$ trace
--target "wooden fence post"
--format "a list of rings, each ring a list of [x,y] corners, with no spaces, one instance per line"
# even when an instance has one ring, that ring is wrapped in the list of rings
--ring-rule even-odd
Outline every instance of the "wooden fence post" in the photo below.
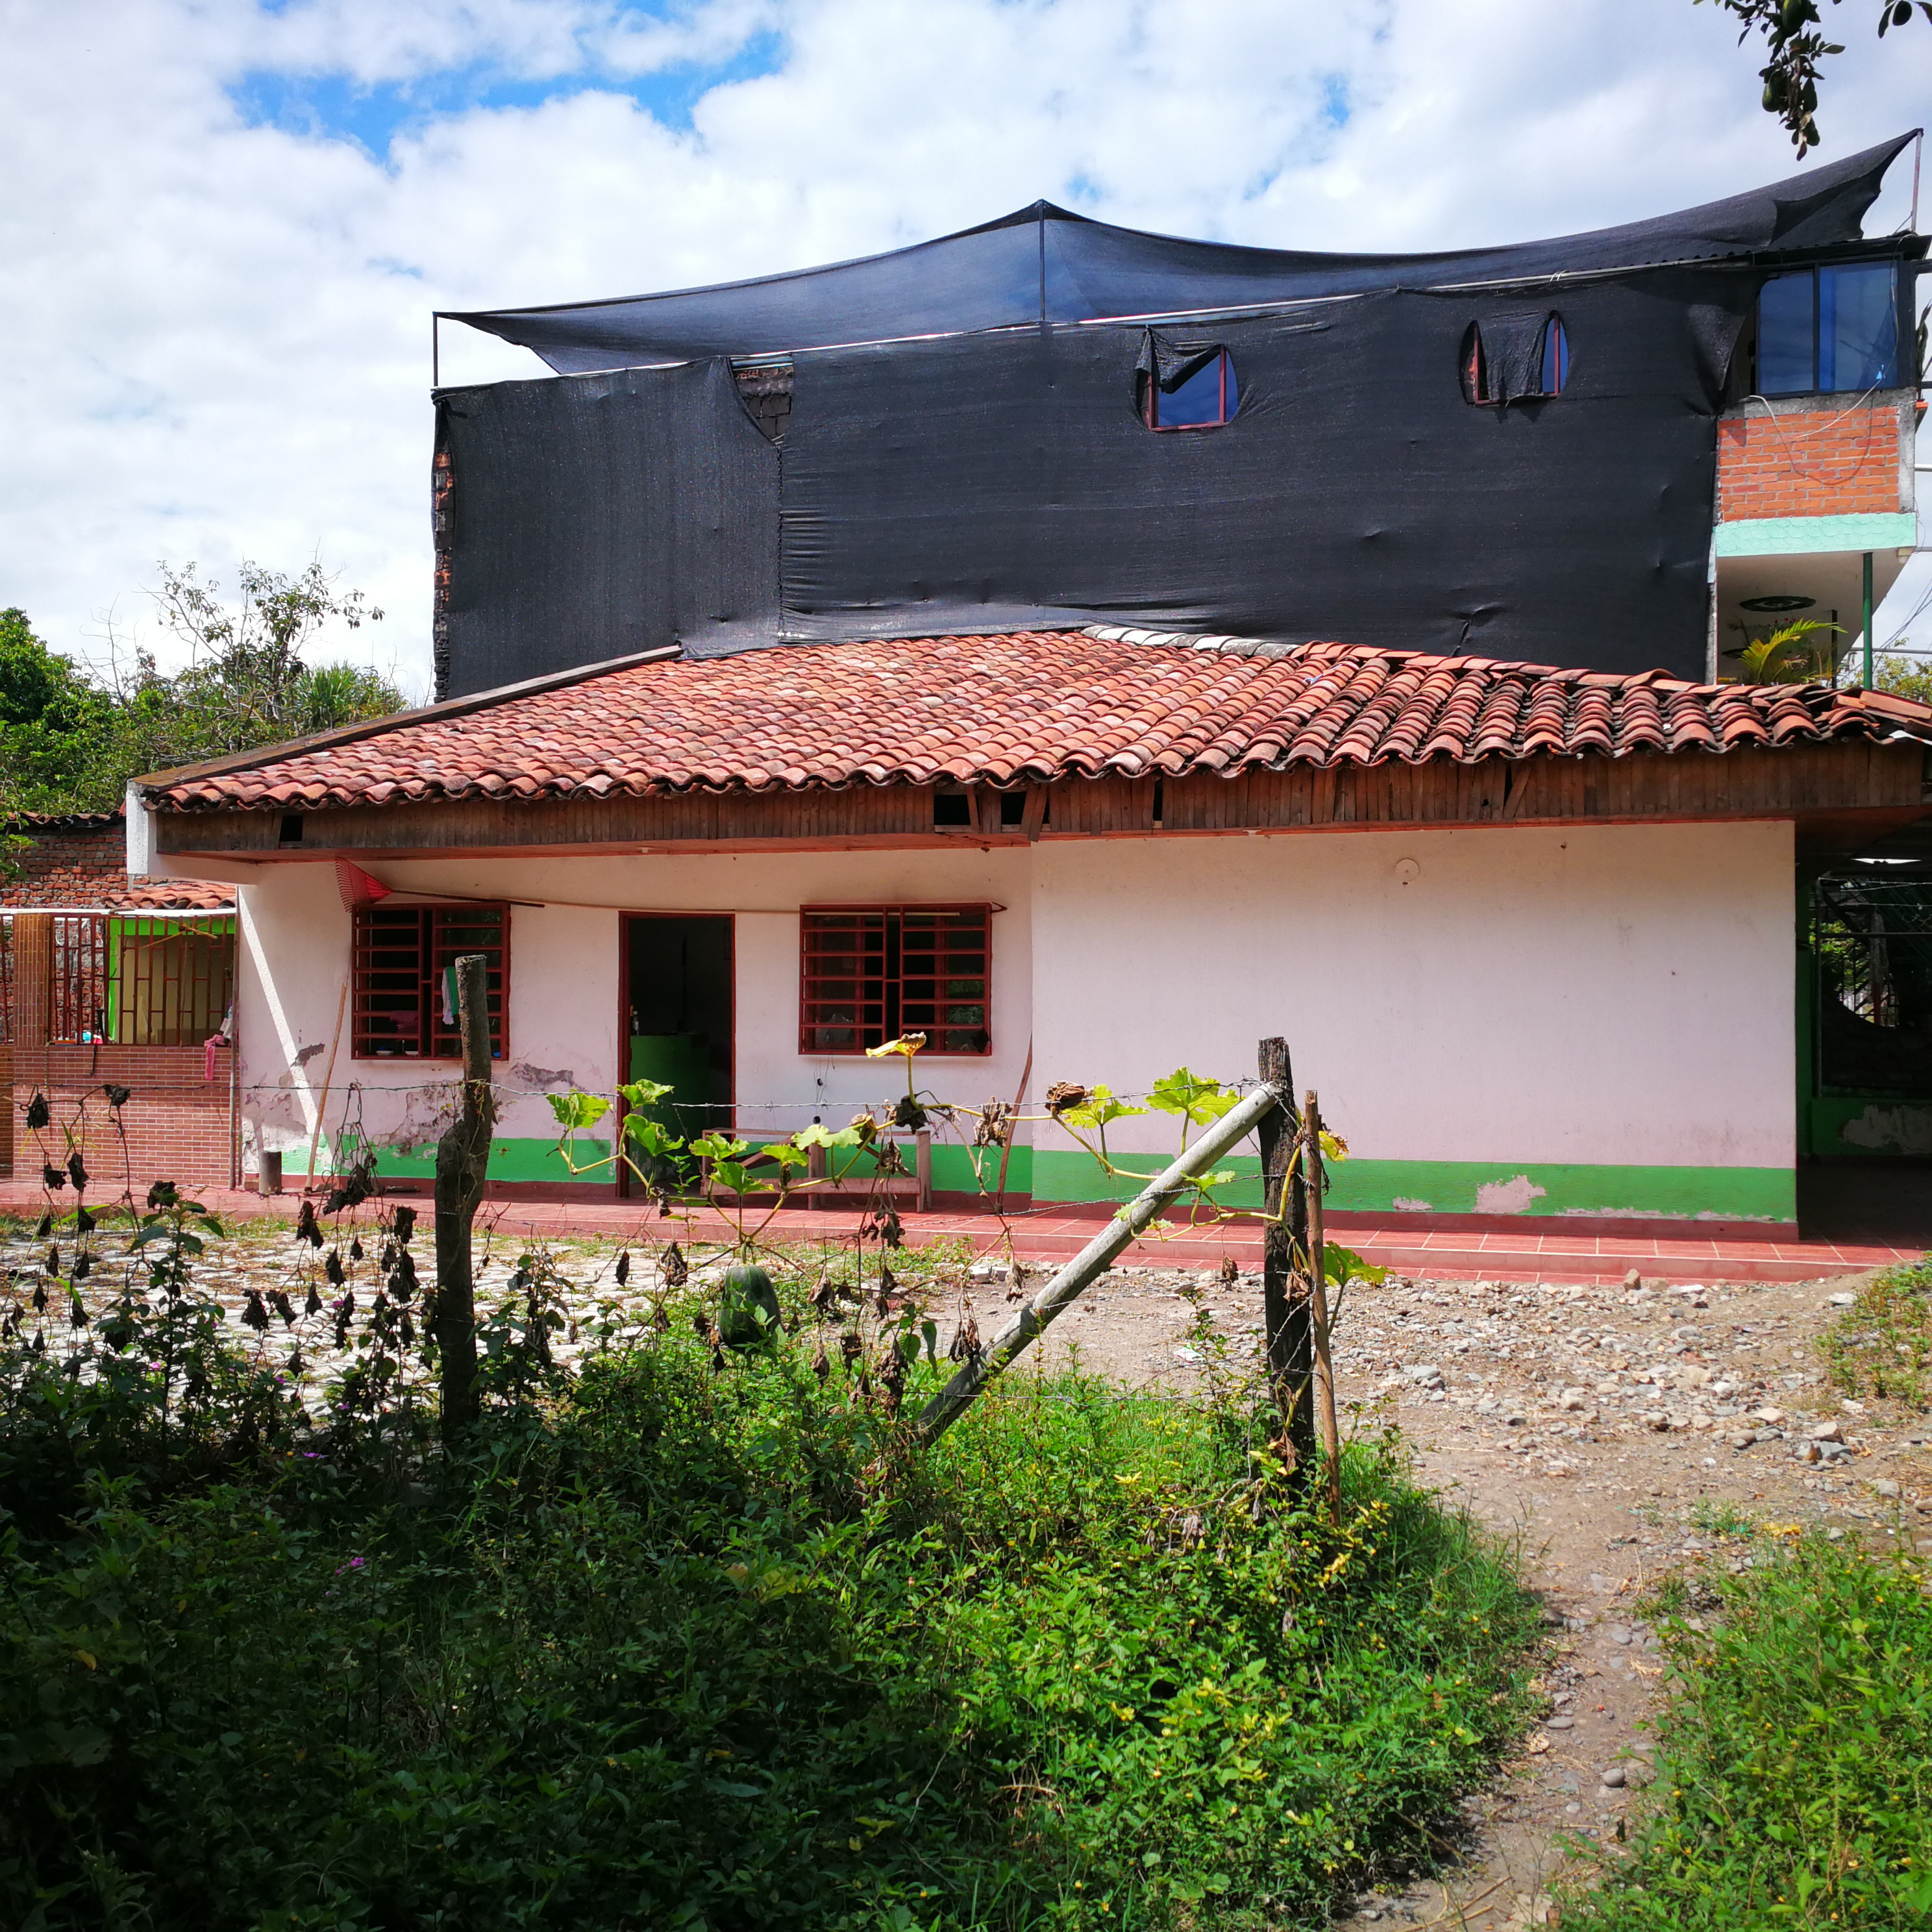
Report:
[[[490,1079],[491,1042],[488,1006],[488,962],[483,955],[467,955],[454,961],[464,1061],[463,1099],[460,1114],[439,1141],[435,1164],[434,1201],[437,1279],[435,1323],[440,1356],[442,1431],[446,1444],[474,1420],[478,1412],[472,1239],[473,1218],[482,1196],[495,1117]]]
[[[1026,1304],[983,1350],[967,1363],[926,1407],[916,1426],[919,1433],[929,1442],[951,1426],[986,1385],[1071,1303],[1187,1184],[1288,1101],[1287,1092],[1264,1084],[1248,1095],[1110,1220],[1106,1227]]]
[[[1323,1160],[1320,1140],[1321,1122],[1317,1094],[1310,1089],[1306,1096],[1302,1125],[1307,1189],[1307,1254],[1310,1260],[1309,1294],[1315,1361],[1315,1383],[1323,1447],[1328,1462],[1328,1485],[1332,1513],[1339,1521],[1340,1510],[1340,1442],[1325,1286]]]
[[[1298,1247],[1305,1250],[1308,1238],[1308,1197],[1300,1166],[1294,1162],[1300,1125],[1286,1104],[1262,1121],[1258,1130],[1262,1161],[1264,1214],[1263,1284],[1265,1352],[1270,1390],[1298,1470],[1312,1466],[1316,1445],[1314,1382],[1316,1358],[1310,1300],[1294,1258]],[[1293,1090],[1287,1041],[1276,1036],[1259,1042],[1257,1070],[1262,1081],[1288,1096]],[[1284,1186],[1288,1192],[1288,1212],[1282,1213]]]

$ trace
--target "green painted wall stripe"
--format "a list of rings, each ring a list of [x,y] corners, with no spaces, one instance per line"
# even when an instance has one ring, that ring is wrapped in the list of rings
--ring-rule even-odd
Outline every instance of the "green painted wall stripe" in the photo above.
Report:
[[[1715,554],[1720,557],[1856,552],[1914,547],[1917,542],[1917,518],[1913,512],[1892,513],[1867,513],[1827,516],[1745,519],[1718,524],[1714,533]]]
[[[507,1181],[609,1181],[613,1171],[607,1166],[573,1178],[551,1138],[510,1137],[493,1142],[488,1172],[489,1179]],[[976,1193],[981,1185],[974,1166],[974,1150],[956,1144],[935,1143],[933,1150],[933,1181],[936,1191]],[[400,1178],[434,1178],[435,1150],[431,1146],[408,1154],[388,1148],[377,1148],[377,1174]],[[1034,1150],[1016,1144],[1008,1163],[1006,1184],[1009,1193],[1025,1195],[1031,1191]],[[610,1141],[579,1136],[574,1154],[579,1167],[608,1157]],[[842,1173],[849,1160],[855,1177],[868,1174],[874,1165],[868,1155],[842,1150],[837,1165]],[[999,1151],[980,1150],[986,1192],[998,1185]],[[285,1154],[284,1174],[301,1174],[306,1149]],[[904,1166],[910,1172],[915,1160],[913,1143],[901,1142]],[[326,1143],[318,1166],[326,1170],[329,1157]]]
[[[1336,1209],[1355,1212],[1412,1211],[1443,1214],[1520,1213],[1532,1218],[1571,1214],[1792,1222],[1796,1220],[1795,1170],[1789,1168],[1677,1167],[1550,1163],[1403,1162],[1354,1158],[1334,1166],[1329,1202]],[[1124,1178],[1109,1182],[1087,1154],[1040,1149],[1034,1156],[1034,1196],[1041,1200],[1089,1201],[1131,1198],[1144,1183]],[[1240,1178],[1223,1193],[1230,1205],[1258,1206],[1260,1196],[1258,1160],[1232,1156],[1220,1165]],[[1150,1174],[1164,1163],[1151,1155],[1124,1163]]]
[[[495,1141],[491,1146],[487,1178],[502,1181],[608,1182],[612,1172],[607,1167],[574,1178],[560,1154],[555,1138],[512,1137]],[[433,1179],[435,1164],[434,1148],[431,1145],[407,1154],[386,1147],[376,1149],[378,1176],[416,1179]],[[580,1166],[608,1156],[610,1142],[580,1136],[576,1144],[575,1156]],[[306,1149],[298,1154],[292,1149],[284,1157],[284,1175],[300,1174]],[[318,1156],[318,1166],[327,1172],[332,1158],[326,1142]]]
[[[1652,1166],[1557,1163],[1404,1162],[1354,1158],[1333,1167],[1330,1206],[1354,1212],[1415,1211],[1440,1214],[1520,1213],[1531,1219],[1575,1214],[1795,1222],[1795,1172],[1786,1168]],[[1088,1202],[1130,1199],[1145,1183],[1129,1174],[1109,1179],[1084,1152],[1014,1146],[1008,1168],[1007,1191],[1049,1202]],[[494,1180],[563,1182],[572,1179],[552,1139],[510,1137],[493,1143],[488,1174]],[[980,1192],[972,1149],[938,1142],[933,1148],[933,1185],[941,1192]],[[1260,1205],[1259,1162],[1254,1156],[1234,1156],[1220,1163],[1238,1178],[1222,1194],[1230,1206]],[[434,1148],[411,1154],[378,1150],[378,1173],[400,1178],[433,1178]],[[1123,1165],[1150,1177],[1166,1163],[1164,1156],[1121,1156]],[[579,1164],[608,1156],[610,1143],[585,1138],[578,1141]],[[980,1150],[987,1192],[996,1184],[998,1154]],[[1862,1100],[1842,1102],[1848,1118],[1868,1104]],[[611,1170],[602,1167],[581,1179],[604,1181]],[[901,1142],[907,1168],[913,1167],[913,1145]],[[868,1173],[872,1163],[862,1156],[852,1172]]]

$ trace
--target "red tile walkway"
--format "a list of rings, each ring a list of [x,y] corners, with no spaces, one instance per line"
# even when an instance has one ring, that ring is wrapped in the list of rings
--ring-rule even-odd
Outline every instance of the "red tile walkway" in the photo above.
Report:
[[[1553,1220],[1526,1220],[1520,1230],[1472,1232],[1404,1227],[1400,1221],[1337,1228],[1336,1235],[1368,1259],[1402,1273],[1454,1279],[1529,1279],[1586,1284],[1615,1284],[1633,1267],[1646,1277],[1675,1282],[1804,1280],[1916,1259],[1921,1248],[1839,1240],[1712,1239],[1670,1233],[1649,1239],[1594,1235]],[[726,1219],[708,1210],[667,1221],[636,1204],[604,1200],[542,1201],[521,1198],[487,1200],[480,1214],[506,1238],[529,1234],[710,1243],[730,1237]],[[1130,1265],[1204,1266],[1232,1255],[1244,1269],[1259,1267],[1261,1236],[1252,1222],[1196,1229],[1171,1224],[1171,1232],[1133,1243],[1121,1258]],[[1048,1209],[1008,1217],[1013,1252],[1036,1265],[1071,1258],[1100,1229],[1100,1212]],[[902,1214],[906,1240],[914,1247],[963,1239],[975,1254],[1005,1252],[1001,1222],[990,1214],[939,1210]],[[858,1211],[796,1209],[778,1213],[766,1233],[769,1240],[805,1244],[850,1239],[860,1220]],[[230,1218],[296,1214],[298,1197],[290,1192],[267,1200],[250,1192],[201,1190],[197,1198]],[[26,1181],[0,1181],[0,1212],[38,1214],[44,1201],[39,1187]]]

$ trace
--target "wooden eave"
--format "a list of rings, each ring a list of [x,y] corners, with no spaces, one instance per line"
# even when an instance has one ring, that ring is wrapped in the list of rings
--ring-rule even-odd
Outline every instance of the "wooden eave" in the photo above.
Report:
[[[1034,839],[1513,825],[1793,820],[1803,848],[1822,853],[1852,850],[1928,814],[1929,789],[1922,747],[1853,741],[1736,751],[1353,766],[1170,778],[1074,778],[1026,788],[1021,823],[1003,824],[1001,792],[974,788],[968,824],[935,828],[933,787],[902,785],[746,793],[406,802],[303,812],[299,842],[282,840],[286,814],[280,808],[158,809],[154,824],[160,854],[252,860],[329,860],[338,855],[422,858],[459,853],[469,856],[893,848],[1028,844]]]

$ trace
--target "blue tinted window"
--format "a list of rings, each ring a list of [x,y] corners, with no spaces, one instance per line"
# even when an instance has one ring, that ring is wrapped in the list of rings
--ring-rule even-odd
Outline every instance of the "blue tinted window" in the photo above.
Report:
[[[1895,381],[1897,316],[1892,263],[1869,263],[1819,268],[1819,388],[1826,391],[1853,391],[1890,386]]]
[[[1540,381],[1541,394],[1553,397],[1561,393],[1567,380],[1569,360],[1566,334],[1559,318],[1552,314],[1546,320],[1544,330]]]
[[[1757,352],[1757,388],[1766,396],[1810,392],[1816,384],[1814,325],[1814,275],[1808,270],[1772,278],[1763,286],[1760,296]]]
[[[1233,365],[1225,350],[1214,356],[1172,392],[1154,388],[1153,396],[1153,428],[1172,428],[1218,425],[1234,418],[1238,406],[1238,388]]]

